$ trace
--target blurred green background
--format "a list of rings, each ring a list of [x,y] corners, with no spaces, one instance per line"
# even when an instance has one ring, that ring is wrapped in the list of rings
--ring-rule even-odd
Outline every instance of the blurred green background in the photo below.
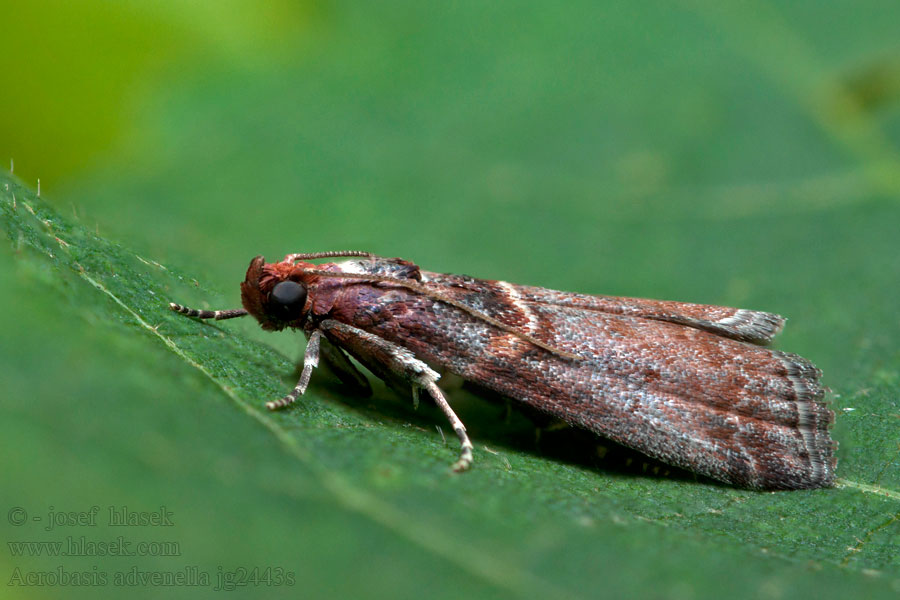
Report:
[[[38,1],[1,1],[0,204],[6,238],[0,262],[0,441],[4,475],[0,598],[219,596],[216,586],[232,573],[242,597],[624,597],[669,598],[895,597],[900,591],[900,139],[900,8],[895,0],[850,2],[532,2]],[[302,343],[297,334],[262,334],[250,321],[200,325],[167,312],[168,299],[202,307],[232,308],[251,256],[358,248],[417,261],[424,268],[583,292],[663,298],[771,310],[791,318],[776,347],[806,355],[823,368],[837,418],[838,488],[775,494],[732,489],[683,475],[655,476],[653,466],[614,449],[605,457],[557,432],[536,439],[530,422],[449,382],[449,395],[476,443],[476,468],[462,477],[447,475],[457,449],[439,412],[377,387],[372,399],[355,397],[323,371],[296,409],[269,415],[261,405],[291,388]],[[118,536],[133,549],[142,541],[176,544],[175,555],[71,556],[21,542],[114,542]],[[173,526],[108,527],[108,508],[172,512]],[[97,523],[48,526],[49,511],[82,513],[98,505]],[[175,572],[188,579],[160,584]]]

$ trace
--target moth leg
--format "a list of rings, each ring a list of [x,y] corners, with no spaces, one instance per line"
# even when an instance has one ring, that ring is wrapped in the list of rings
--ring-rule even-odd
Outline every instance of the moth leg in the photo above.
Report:
[[[429,381],[424,387],[429,393],[447,417],[451,424],[460,441],[461,447],[461,452],[458,460],[452,467],[453,471],[460,472],[467,470],[471,465],[473,461],[473,445],[468,436],[464,425],[452,409],[440,389],[434,381]]]
[[[371,385],[365,375],[362,374],[339,347],[329,342],[327,338],[322,338],[320,342],[320,359],[340,380],[344,384],[353,388],[355,392],[365,396],[371,395],[372,391]]]
[[[452,409],[436,383],[440,375],[414,356],[410,351],[378,336],[340,322],[328,319],[321,322],[319,326],[333,343],[342,348],[368,366],[373,364],[376,368],[373,372],[380,376],[383,372],[401,378],[416,388],[425,389],[444,413],[460,440],[461,450],[459,458],[452,468],[457,472],[466,470],[473,462],[473,446],[468,436],[464,425]]]
[[[412,395],[414,404],[417,408],[416,397],[420,388],[413,384],[411,380],[401,372],[392,369],[382,361],[376,360],[373,354],[355,353],[351,352],[354,358],[373,374],[384,382],[401,397]],[[344,350],[349,350],[348,345],[342,341],[331,340],[335,343],[330,343],[327,335],[323,340],[322,349],[324,359],[324,349],[329,346],[344,354]],[[364,380],[367,390],[371,393],[371,389],[365,377],[360,374],[359,377]],[[353,367],[352,363],[344,356],[347,364]]]
[[[266,407],[270,410],[276,410],[288,406],[296,401],[299,396],[303,395],[308,385],[313,369],[318,365],[321,334],[320,330],[313,330],[309,337],[304,357],[302,372],[298,382],[291,393],[276,401],[270,401],[266,403]]]

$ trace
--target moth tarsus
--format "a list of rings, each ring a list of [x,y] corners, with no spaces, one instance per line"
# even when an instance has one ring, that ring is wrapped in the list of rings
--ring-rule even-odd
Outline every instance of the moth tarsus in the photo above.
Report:
[[[813,488],[834,485],[835,445],[828,432],[834,416],[822,401],[821,372],[805,358],[763,347],[783,328],[784,318],[771,313],[715,306],[632,298],[586,295],[427,271],[406,260],[352,251],[288,254],[281,262],[267,263],[260,255],[252,260],[241,285],[242,309],[219,311],[197,310],[172,303],[169,308],[185,316],[221,320],[252,314],[265,330],[300,329],[309,338],[301,378],[288,396],[265,403],[270,410],[285,408],[302,396],[320,359],[344,381],[367,390],[369,384],[347,357],[352,356],[375,375],[397,386],[426,392],[443,411],[460,440],[460,455],[453,470],[466,470],[471,464],[473,447],[464,427],[439,388],[436,366],[576,427],[594,432],[667,463],[738,486],[769,489]],[[325,258],[346,258],[340,262],[314,264],[306,261]]]

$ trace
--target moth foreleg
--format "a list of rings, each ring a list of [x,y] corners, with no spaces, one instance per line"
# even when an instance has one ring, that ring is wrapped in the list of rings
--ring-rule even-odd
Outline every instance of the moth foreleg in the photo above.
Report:
[[[444,413],[460,440],[461,450],[459,459],[453,466],[453,471],[462,471],[468,468],[473,460],[473,446],[468,436],[464,425],[452,409],[436,383],[440,376],[425,363],[417,358],[408,350],[378,336],[335,320],[325,320],[318,325],[330,340],[362,360],[364,364],[377,366],[378,372],[386,372],[401,378],[416,388],[426,389]]]
[[[316,329],[311,332],[306,349],[303,362],[303,368],[298,382],[291,393],[276,401],[270,401],[266,403],[266,407],[270,410],[276,410],[288,406],[296,401],[298,397],[304,394],[310,380],[313,369],[318,365],[319,359],[319,349],[322,332]]]

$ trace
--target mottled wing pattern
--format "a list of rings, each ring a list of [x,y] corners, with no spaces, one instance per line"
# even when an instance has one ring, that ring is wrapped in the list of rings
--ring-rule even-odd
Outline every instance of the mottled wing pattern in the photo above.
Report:
[[[396,290],[387,302],[383,293],[357,285],[351,304],[356,306],[346,319],[472,381],[667,462],[738,485],[767,488],[816,487],[833,483],[834,445],[827,431],[834,415],[822,402],[821,372],[802,357],[737,341],[767,342],[783,323],[776,315],[712,306],[588,296],[422,271],[422,284],[565,352],[577,354],[580,360],[562,358],[483,322],[453,306],[437,303],[407,290]]]
[[[539,287],[519,285],[499,282],[491,282],[501,297],[513,301],[598,312],[670,322],[703,330],[734,339],[759,344],[768,344],[783,327],[785,319],[777,314],[719,306],[625,297],[598,296],[558,291]],[[423,272],[423,277],[434,284],[451,289],[478,294],[485,281],[457,275]]]

